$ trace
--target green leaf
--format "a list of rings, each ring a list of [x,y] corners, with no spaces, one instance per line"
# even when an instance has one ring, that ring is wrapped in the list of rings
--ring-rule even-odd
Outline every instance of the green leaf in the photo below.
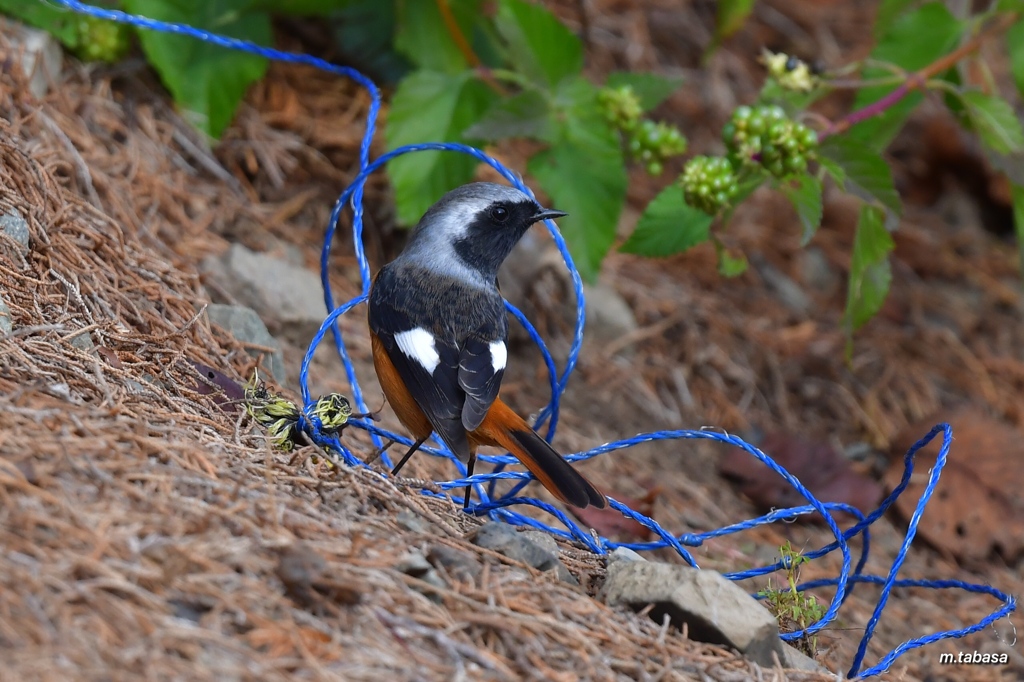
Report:
[[[932,2],[901,16],[893,22],[871,54],[871,59],[892,63],[907,71],[915,71],[926,66],[955,47],[963,31],[963,25],[940,2]],[[921,93],[912,93],[879,115],[859,123],[850,130],[849,135],[875,150],[881,150],[887,147],[912,111],[923,98]],[[856,96],[853,109],[858,110],[877,101],[892,91],[895,86],[862,88]],[[878,68],[864,69],[863,78],[868,79],[890,76],[891,72]]]
[[[140,29],[138,33],[144,52],[179,105],[193,124],[214,138],[218,137],[230,122],[239,103],[250,85],[264,75],[267,67],[267,59],[252,54],[215,46],[190,37]],[[162,21],[180,23],[268,46],[272,39],[269,15],[261,12],[246,12],[239,10],[237,0],[123,0],[126,11]]]
[[[642,108],[645,112],[655,108],[660,104],[671,94],[680,87],[684,79],[680,76],[664,76],[652,73],[619,71],[609,74],[605,86],[612,87],[630,86],[638,98]]]
[[[818,162],[823,169],[830,175],[840,190],[845,191],[847,176],[845,171],[839,163],[828,157],[819,154]]]
[[[402,80],[393,98],[387,121],[386,136],[389,151],[403,145],[427,142],[464,142],[463,132],[484,112],[494,99],[495,94],[468,71],[453,75],[429,71],[416,71]],[[395,189],[399,222],[406,225],[414,225],[424,212],[447,191],[471,180],[478,161],[462,153],[426,151],[404,155],[388,162],[388,171]]]
[[[48,32],[69,48],[77,48],[80,43],[80,36],[79,23],[84,19],[81,15],[45,2],[21,0],[0,0],[0,13],[14,17],[30,25]]]
[[[332,14],[329,20],[332,30],[333,42],[346,64],[350,64],[379,83],[395,84],[413,68],[412,63],[403,55],[397,52],[394,45],[397,28],[397,15],[395,3],[377,0],[344,0],[345,6]],[[279,0],[267,0],[274,3]]]
[[[916,4],[920,4],[918,0],[882,0],[877,11],[874,29],[875,38],[884,37],[894,21],[911,7]]]
[[[891,284],[891,267],[888,257],[894,246],[893,239],[884,226],[884,213],[876,207],[865,204],[861,209],[851,260],[849,285],[845,316],[845,321],[850,332],[857,330],[881,309]]]
[[[510,61],[521,72],[538,84],[554,86],[566,78],[580,73],[583,66],[583,48],[580,39],[543,6],[519,0],[500,0],[498,12],[495,21],[498,29],[508,46]]]
[[[259,10],[283,15],[296,16],[325,16],[334,12],[347,9],[353,5],[359,4],[360,0],[246,0],[242,2],[236,2],[236,7],[245,6],[247,10]]]
[[[626,242],[620,247],[620,251],[648,257],[666,257],[679,253],[708,240],[710,227],[714,218],[705,213],[686,204],[683,198],[683,190],[674,183],[659,193],[646,208],[639,220],[635,230]]]
[[[732,255],[724,245],[717,239],[712,239],[716,251],[718,272],[723,276],[729,278],[734,278],[739,276],[746,272],[749,266],[748,260],[744,254]]]
[[[1006,154],[1021,151],[1024,147],[1024,130],[1011,105],[999,96],[987,95],[978,91],[968,91],[961,94],[961,98],[966,106],[972,122],[982,141],[994,151]]]
[[[829,93],[828,88],[816,88],[807,92],[799,91],[785,88],[774,78],[767,78],[758,97],[757,103],[763,105],[779,105],[792,117],[806,109],[816,101]]]
[[[834,136],[827,139],[820,147],[819,153],[820,159],[829,159],[844,171],[849,182],[857,186],[866,193],[897,214],[901,212],[901,202],[895,188],[890,167],[881,156],[879,152],[865,146],[855,139],[851,139],[846,136]]]
[[[1013,212],[1018,248],[1020,256],[1020,268],[1021,276],[1024,277],[1024,186],[1013,184],[1011,186],[1011,193],[1013,205]]]
[[[1010,70],[1014,81],[1019,92],[1024,96],[1024,19],[1021,19],[1010,27],[1005,34],[1004,39],[1010,59]]]
[[[596,278],[602,260],[614,241],[628,182],[621,145],[616,133],[602,117],[596,103],[596,88],[582,77],[564,81],[556,93],[559,122],[555,143],[529,160],[528,171],[552,198],[554,206],[569,213],[558,222],[581,275],[592,281]]]
[[[752,11],[755,0],[722,0],[717,3],[718,7],[715,31],[715,42],[719,43],[739,30]]]
[[[464,132],[466,137],[488,141],[496,141],[509,138],[524,137],[545,141],[552,141],[554,133],[550,102],[539,91],[528,90],[514,96],[497,101],[484,115],[481,119]]]
[[[803,227],[801,246],[806,246],[816,232],[821,223],[823,212],[822,189],[822,182],[815,177],[805,174],[795,179],[795,184],[788,182],[782,184],[780,189],[793,205],[796,210]]]
[[[394,43],[396,49],[407,57],[421,69],[452,74],[465,70],[468,66],[466,59],[456,42],[439,8],[437,0],[397,0],[397,30]],[[464,40],[471,35],[474,21],[478,15],[479,0],[448,0],[448,5]]]

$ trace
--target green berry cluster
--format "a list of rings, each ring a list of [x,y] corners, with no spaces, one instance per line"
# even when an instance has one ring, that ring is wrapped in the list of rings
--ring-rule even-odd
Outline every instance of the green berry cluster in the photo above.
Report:
[[[642,118],[642,107],[640,101],[630,85],[613,88],[607,87],[600,90],[598,94],[598,102],[607,121],[621,132],[625,138],[631,158],[644,164],[648,173],[655,176],[662,174],[664,162],[668,159],[684,153],[687,145],[686,140],[677,128],[662,122],[656,122]]]
[[[777,106],[740,106],[735,110],[731,120],[723,129],[723,138],[729,151],[730,160],[739,168],[744,165],[760,165],[772,175],[780,179],[807,172],[807,161],[815,158],[818,142],[817,134],[806,126],[787,117],[783,109]]]
[[[729,204],[738,192],[738,184],[733,168],[728,159],[721,157],[697,156],[690,159],[685,166],[680,179],[686,203],[711,215],[715,214],[723,207]]]
[[[685,152],[687,144],[685,139],[676,128],[665,123],[643,120],[633,134],[628,143],[628,148],[632,157],[644,163],[649,175],[656,176],[662,174],[664,161]]]
[[[607,121],[616,128],[625,132],[631,132],[637,128],[643,112],[640,101],[630,85],[624,85],[616,88],[609,87],[602,88],[597,95],[598,102]]]
[[[78,22],[78,45],[75,51],[76,55],[85,61],[96,61],[115,62],[124,56],[128,51],[131,45],[131,36],[130,29],[127,25],[116,22],[100,19],[84,15]]]

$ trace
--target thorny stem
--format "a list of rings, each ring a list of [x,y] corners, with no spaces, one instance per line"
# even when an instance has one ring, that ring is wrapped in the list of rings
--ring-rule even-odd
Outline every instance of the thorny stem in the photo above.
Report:
[[[1012,12],[1003,15],[986,29],[981,31],[954,51],[938,59],[922,69],[907,75],[903,83],[887,95],[877,101],[849,114],[845,117],[833,123],[818,135],[819,140],[844,132],[856,124],[883,113],[912,92],[926,88],[932,78],[944,72],[968,55],[978,50],[984,42],[1004,32],[1020,18],[1020,13]]]

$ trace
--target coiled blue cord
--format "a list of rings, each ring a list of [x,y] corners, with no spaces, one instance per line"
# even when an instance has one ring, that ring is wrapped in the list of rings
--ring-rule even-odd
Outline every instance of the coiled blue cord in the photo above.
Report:
[[[595,536],[557,508],[534,498],[518,496],[519,491],[533,478],[528,473],[502,470],[517,461],[511,456],[481,456],[479,460],[497,465],[494,472],[465,478],[466,467],[442,446],[422,448],[425,453],[450,459],[463,477],[438,484],[444,490],[459,490],[471,484],[482,502],[470,507],[470,512],[542,530],[564,539],[578,541],[594,553],[601,554],[620,546],[642,551],[670,547],[691,566],[697,565],[686,547],[699,547],[704,541],[815,512],[821,514],[836,540],[804,555],[813,560],[838,549],[844,558],[839,577],[802,583],[797,590],[834,586],[835,593],[823,618],[803,630],[781,635],[791,641],[819,631],[832,621],[855,584],[866,583],[881,586],[878,602],[868,622],[847,677],[863,679],[885,672],[903,653],[944,639],[961,637],[984,629],[1015,610],[1017,599],[992,587],[955,580],[914,580],[897,578],[915,536],[920,518],[936,487],[948,456],[953,432],[948,424],[937,425],[904,455],[905,472],[899,485],[875,510],[866,516],[848,505],[820,502],[794,477],[765,454],[736,436],[711,431],[676,430],[641,434],[566,457],[577,462],[649,442],[683,438],[713,440],[741,448],[781,476],[807,500],[807,505],[774,511],[763,516],[704,533],[672,535],[653,520],[610,498],[611,507],[651,530],[658,540],[638,543],[619,543]],[[433,143],[404,146],[371,161],[370,148],[381,103],[380,92],[372,81],[352,68],[334,65],[309,55],[287,53],[180,24],[168,23],[84,4],[75,0],[49,0],[53,4],[94,17],[126,23],[141,29],[175,33],[230,49],[240,50],[278,61],[309,65],[354,80],[370,93],[367,126],[360,147],[360,172],[335,203],[321,253],[321,272],[326,308],[330,312],[309,346],[300,368],[301,391],[306,410],[313,404],[307,385],[313,352],[330,330],[350,385],[353,399],[360,411],[367,412],[360,385],[336,320],[367,299],[372,278],[362,243],[363,190],[367,178],[389,160],[405,153],[430,150],[469,154],[494,169],[528,196],[534,195],[515,174],[478,149],[455,143]],[[882,657],[875,665],[862,670],[864,657],[894,587],[951,588],[992,596],[1001,606],[976,624],[964,628],[935,633],[904,642]],[[862,574],[869,552],[869,529],[906,489],[913,471],[915,454],[941,432],[944,440],[897,554],[886,577]],[[535,422],[538,429],[547,421],[546,437],[551,440],[557,427],[560,399],[576,365],[582,343],[585,311],[582,282],[563,239],[551,221],[547,225],[571,275],[577,303],[577,317],[573,341],[564,369],[558,375],[553,358],[534,327],[510,304],[507,308],[541,350],[549,375],[552,398]],[[328,277],[331,245],[342,212],[350,204],[353,212],[353,243],[362,282],[360,295],[336,308]],[[336,437],[324,435],[315,416],[306,415],[302,424],[317,442],[337,452],[347,466],[364,466]],[[409,445],[411,440],[358,419],[351,423],[368,431],[379,446],[382,436]],[[511,506],[532,506],[554,517],[563,528],[552,526],[512,511]],[[725,575],[736,581],[769,574],[785,567],[783,562]],[[859,519],[857,524],[842,532],[830,511],[844,511]],[[850,539],[862,535],[860,558],[851,573]],[[494,483],[499,480],[518,481],[510,491],[495,499]]]

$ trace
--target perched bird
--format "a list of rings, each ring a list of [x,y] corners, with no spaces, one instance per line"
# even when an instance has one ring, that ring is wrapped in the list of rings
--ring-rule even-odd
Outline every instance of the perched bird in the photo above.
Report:
[[[502,447],[518,458],[555,497],[575,507],[606,507],[606,498],[497,396],[506,364],[508,325],[503,299],[497,287],[497,270],[527,229],[538,221],[565,216],[563,212],[546,209],[517,189],[492,183],[473,183],[456,188],[444,196],[421,217],[402,253],[378,272],[369,295],[369,320],[374,364],[382,390],[397,416],[416,441],[392,472],[397,473],[433,430],[473,473],[477,448],[483,445]]]

